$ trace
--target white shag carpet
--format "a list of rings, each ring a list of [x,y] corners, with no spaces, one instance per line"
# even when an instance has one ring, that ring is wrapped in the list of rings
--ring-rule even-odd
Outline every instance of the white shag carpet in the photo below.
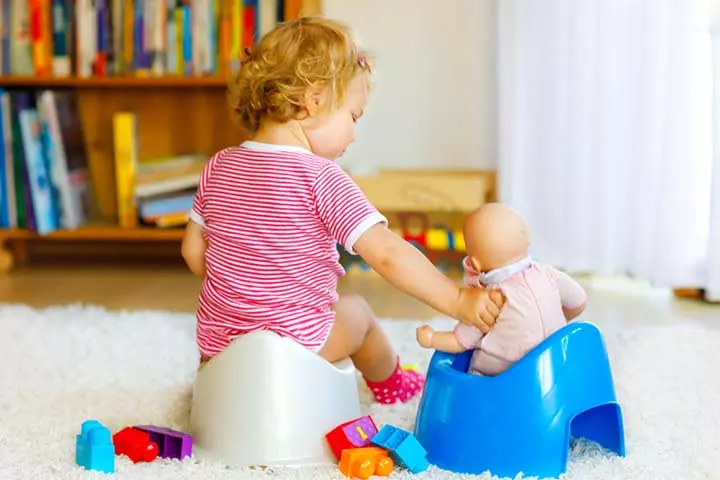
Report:
[[[85,471],[74,463],[74,441],[83,420],[96,417],[114,432],[126,425],[153,423],[183,430],[187,425],[192,384],[196,371],[193,316],[160,312],[112,312],[99,308],[75,306],[37,310],[22,306],[0,305],[0,479],[73,479],[108,478],[105,474]],[[590,444],[574,448],[566,478],[600,480],[720,479],[720,330],[687,324],[669,326],[626,327],[620,331],[604,331],[613,364],[617,393],[624,409],[628,457],[621,459],[605,453]],[[133,464],[125,457],[116,457],[116,479],[174,480],[203,478],[208,480],[266,478],[282,480],[318,480],[343,478],[336,468],[296,469],[275,469],[266,472],[227,468],[221,464],[160,459],[148,464]],[[417,363],[424,370],[431,354],[416,347],[414,331],[417,321],[382,321],[405,362]],[[411,430],[417,402],[401,406],[364,405],[379,424],[390,423]],[[433,467],[416,477],[396,468],[392,479],[491,479],[489,474],[474,477],[454,475]],[[448,320],[439,319],[432,323],[441,328],[453,325]],[[370,401],[366,390],[362,390],[364,402]]]

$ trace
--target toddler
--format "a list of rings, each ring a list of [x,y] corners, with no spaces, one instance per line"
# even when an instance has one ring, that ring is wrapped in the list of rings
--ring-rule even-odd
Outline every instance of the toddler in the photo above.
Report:
[[[468,324],[458,324],[452,332],[435,332],[427,324],[417,329],[417,340],[421,346],[447,352],[456,353],[474,349],[470,367],[470,373],[482,375],[496,375],[503,372],[543,340],[582,313],[586,304],[586,294],[582,287],[568,275],[549,266],[532,261],[529,255],[530,237],[527,227],[519,214],[510,207],[492,202],[481,207],[468,217],[464,226],[464,233],[467,255],[463,262],[466,273],[465,282],[469,286],[500,288],[504,294],[506,301],[493,329],[485,335],[480,329]]]
[[[420,392],[425,379],[415,371],[403,369],[397,355],[366,302],[357,295],[338,295],[336,285],[344,271],[339,263],[338,242],[350,253],[360,255],[371,267],[397,288],[443,313],[487,332],[504,302],[501,293],[458,286],[434,267],[421,252],[389,230],[385,217],[374,208],[350,177],[334,162],[355,139],[355,123],[362,117],[370,90],[371,60],[357,45],[346,25],[327,19],[306,18],[282,24],[264,36],[242,66],[230,88],[230,106],[249,140],[213,154],[201,176],[182,247],[182,255],[192,272],[203,278],[197,309],[197,342],[203,362],[224,350],[239,335],[266,329],[291,338],[331,363],[350,356],[379,403],[406,402]]]

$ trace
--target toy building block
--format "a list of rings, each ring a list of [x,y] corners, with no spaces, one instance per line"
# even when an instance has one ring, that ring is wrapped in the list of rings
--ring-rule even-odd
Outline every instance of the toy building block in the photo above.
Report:
[[[339,465],[339,471],[348,477],[366,480],[374,475],[381,476],[390,476],[394,467],[394,461],[388,456],[388,452],[382,448],[369,446],[368,447],[343,449]]]
[[[371,440],[372,444],[387,450],[396,464],[410,471],[411,473],[416,474],[426,470],[429,466],[427,459],[427,452],[412,433],[390,425],[385,425]]]
[[[363,416],[342,424],[336,427],[326,434],[326,438],[333,452],[338,460],[340,460],[342,451],[349,448],[359,448],[364,447],[370,444],[370,440],[377,434],[378,429],[372,418],[369,416]]]
[[[144,462],[152,462],[158,455],[158,446],[155,442],[151,441],[149,434],[131,427],[126,427],[113,435],[113,442],[115,445],[115,453],[118,455],[125,455],[131,459],[133,463]]]
[[[115,450],[111,438],[110,431],[97,420],[87,420],[81,424],[81,433],[76,436],[76,464],[88,470],[94,470],[106,473],[114,473],[115,465]]]
[[[188,434],[164,427],[146,425],[134,426],[134,428],[148,434],[151,441],[155,442],[158,446],[159,451],[158,456],[165,458],[171,458],[181,460],[192,455],[192,436]]]

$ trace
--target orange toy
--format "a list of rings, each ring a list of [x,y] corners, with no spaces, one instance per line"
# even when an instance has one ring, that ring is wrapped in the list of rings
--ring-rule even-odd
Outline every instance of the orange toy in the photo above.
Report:
[[[394,462],[388,455],[387,451],[378,447],[363,447],[359,448],[344,449],[342,452],[339,469],[345,476],[365,480],[374,475],[381,476],[389,476],[393,470],[394,466]]]

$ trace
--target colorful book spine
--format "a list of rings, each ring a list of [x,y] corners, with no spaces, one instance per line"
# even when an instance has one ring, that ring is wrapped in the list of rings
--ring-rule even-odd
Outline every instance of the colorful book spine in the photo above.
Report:
[[[12,0],[10,15],[10,57],[11,74],[17,76],[29,76],[35,74],[31,45],[30,18],[30,6],[28,0]]]
[[[129,75],[141,77],[171,75],[200,76],[224,76],[237,70],[247,48],[252,48],[259,38],[295,10],[298,0],[20,0],[0,0],[0,74],[20,76],[49,75],[61,77],[74,76],[80,77]]]
[[[2,130],[0,131],[2,147],[2,155],[4,163],[0,166],[4,172],[3,176],[4,186],[2,189],[4,193],[5,199],[4,205],[7,212],[7,223],[6,228],[15,228],[19,226],[15,186],[15,162],[13,150],[12,137],[12,119],[9,93],[0,88],[0,121],[2,124]]]
[[[51,159],[48,169],[52,183],[56,191],[57,204],[59,205],[60,223],[61,227],[67,229],[75,229],[85,222],[86,218],[83,210],[83,206],[75,194],[73,182],[70,177],[71,173],[71,167],[78,167],[69,165],[68,158],[68,146],[63,138],[62,129],[71,127],[74,120],[65,113],[62,118],[64,124],[61,128],[60,123],[61,119],[58,110],[58,100],[67,101],[63,93],[58,97],[54,91],[44,91],[38,96],[37,103],[39,115],[46,132],[47,158]],[[66,104],[60,107],[65,110],[68,105]]]
[[[52,0],[52,35],[53,45],[52,68],[52,75],[60,77],[65,77],[71,75],[70,42],[69,8],[66,4],[66,0]]]
[[[11,13],[11,4],[10,0],[3,0],[0,9],[0,55],[1,59],[0,64],[0,72],[4,75],[9,75],[12,73],[11,60],[11,45],[12,31],[11,24],[12,20]]]
[[[29,191],[32,202],[32,207],[35,217],[35,230],[42,235],[50,233],[59,227],[52,186],[44,157],[44,151],[42,139],[42,129],[38,117],[37,111],[33,109],[26,109],[19,112],[19,119],[23,148],[26,154],[26,162],[29,185]]]
[[[0,138],[0,228],[11,228],[10,211],[11,196],[8,188],[10,184],[7,169],[4,167],[9,164],[7,157],[8,150],[5,147],[5,137],[3,134]],[[4,115],[0,115],[0,132],[4,132],[6,119]],[[4,105],[7,94],[4,90],[0,90],[0,105]]]
[[[133,228],[137,226],[137,211],[134,196],[134,184],[137,161],[137,147],[136,142],[137,136],[135,115],[128,112],[119,112],[114,115],[113,120],[114,153],[115,161],[116,189],[119,225],[124,228]]]
[[[15,200],[17,215],[17,226],[20,228],[27,228],[31,230],[35,229],[34,215],[32,207],[27,169],[26,155],[24,150],[19,119],[19,113],[23,110],[32,108],[31,96],[25,92],[12,92],[10,95],[10,106],[9,110],[11,130],[11,140],[14,175]]]
[[[97,33],[96,42],[96,53],[94,63],[94,74],[99,77],[103,77],[108,76],[108,69],[112,59],[112,36],[110,10],[108,0],[95,0],[96,10]]]
[[[189,5],[185,5],[181,7],[182,9],[182,29],[183,27],[182,49],[183,73],[188,76],[193,75],[193,59],[192,26],[192,21],[191,8]]]

